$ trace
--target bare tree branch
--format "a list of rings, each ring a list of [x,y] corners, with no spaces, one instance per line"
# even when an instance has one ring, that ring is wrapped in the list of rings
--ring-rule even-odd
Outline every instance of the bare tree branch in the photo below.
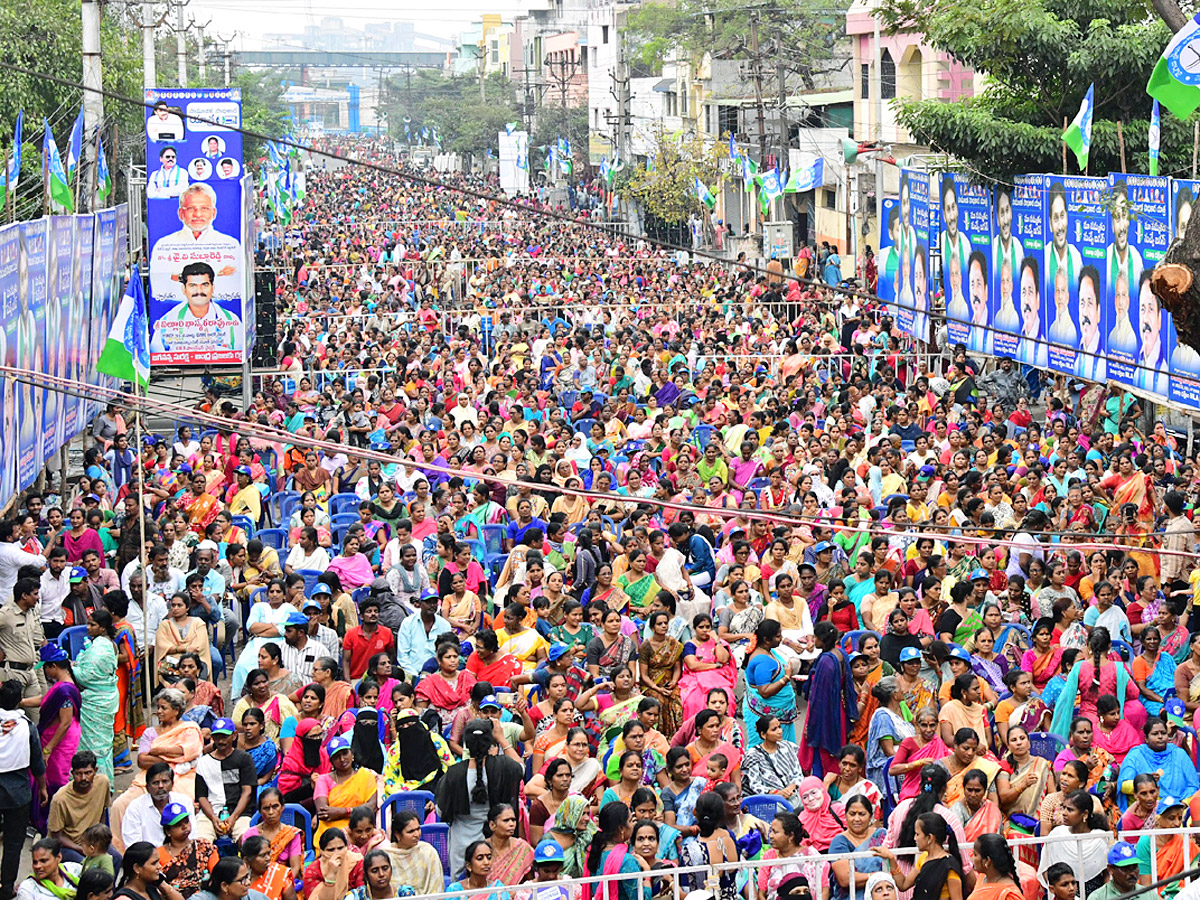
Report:
[[[1152,4],[1155,10],[1173,32],[1178,32],[1187,24],[1188,18],[1179,6],[1178,0],[1152,0]]]

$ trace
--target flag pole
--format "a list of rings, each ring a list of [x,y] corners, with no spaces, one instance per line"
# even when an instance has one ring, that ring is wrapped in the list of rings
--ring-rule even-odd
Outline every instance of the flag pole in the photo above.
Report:
[[[1122,123],[1118,119],[1117,126],[1117,131],[1120,154],[1121,166],[1122,175],[1127,173],[1125,153],[1125,145],[1123,137]]]
[[[1062,143],[1062,173],[1065,177],[1067,173],[1067,146],[1064,139]],[[1064,115],[1064,124],[1063,128],[1064,136],[1066,131],[1069,126],[1069,119]]]
[[[1200,150],[1200,119],[1194,123],[1194,135],[1192,161],[1192,179],[1196,179],[1197,175],[1197,162],[1198,150]]]
[[[151,702],[152,686],[148,677],[148,667],[145,663],[149,658],[148,650],[150,646],[149,623],[149,599],[148,558],[146,538],[144,467],[141,459],[142,445],[142,412],[140,408],[141,394],[140,387],[135,376],[132,386],[137,408],[134,414],[134,426],[136,446],[134,453],[135,461],[139,524],[139,555],[143,586],[142,597],[143,639],[142,649],[143,659],[142,669],[145,722],[148,728],[151,721]],[[141,277],[136,266],[133,271],[133,277]]]

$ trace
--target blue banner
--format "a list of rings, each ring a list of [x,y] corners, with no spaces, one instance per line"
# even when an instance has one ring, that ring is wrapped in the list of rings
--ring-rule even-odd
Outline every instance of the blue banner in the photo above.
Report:
[[[1036,343],[1041,334],[1041,285],[1042,255],[1045,236],[1045,196],[1042,175],[1016,176],[1012,191],[998,190],[997,195],[997,220],[993,242],[993,256],[997,287],[993,299],[993,353],[1030,365],[1045,365],[1045,347]]]
[[[77,234],[78,248],[74,262],[72,307],[67,319],[71,324],[68,349],[68,366],[71,378],[82,385],[87,382],[87,373],[93,370],[90,346],[90,330],[86,317],[90,315],[93,290],[92,274],[94,253],[95,217],[91,215],[82,215],[77,218]],[[68,398],[65,436],[67,440],[85,431],[88,424],[89,401],[82,397]]]
[[[973,184],[961,175],[947,174],[941,178],[940,210],[941,232],[938,240],[941,253],[944,294],[946,298],[948,339],[951,346],[962,343],[975,352],[991,352],[992,343],[989,339],[989,296],[991,259],[991,190],[987,187]]]
[[[240,364],[246,355],[245,261],[243,245],[242,146],[240,93],[237,89],[147,90],[146,99],[155,106],[146,123],[147,190],[150,288],[149,311],[152,364],[187,365]]]
[[[900,210],[894,239],[898,265],[898,277],[895,281],[897,326],[903,331],[922,341],[929,340],[928,298],[929,222],[929,174],[903,169],[901,176],[899,204]]]
[[[20,226],[15,224],[0,229],[0,343],[0,362],[12,368],[17,362],[17,327],[20,308],[19,286]],[[0,379],[0,443],[4,451],[0,453],[0,504],[6,503],[16,493],[16,454],[11,450],[15,445],[15,408],[16,400],[14,379],[5,377]]]
[[[1196,409],[1200,409],[1200,352],[1179,341],[1173,321],[1168,317],[1169,342],[1173,349],[1169,364],[1169,397],[1171,401]],[[1181,237],[1185,231],[1200,193],[1200,181],[1181,179],[1171,179],[1171,203],[1170,212],[1171,232],[1173,237]]]
[[[45,305],[47,298],[47,259],[48,219],[20,223],[21,247],[19,266],[19,309],[17,327],[17,368],[39,372],[43,370],[44,352]],[[32,484],[40,471],[43,461],[41,440],[42,414],[45,390],[23,380],[17,384],[17,489],[22,490]]]
[[[48,265],[47,269],[50,289],[45,309],[44,350],[44,370],[48,375],[59,378],[66,377],[67,333],[70,329],[64,326],[64,313],[69,313],[76,237],[75,230],[76,216],[53,216],[49,221],[50,232]],[[55,390],[46,390],[43,414],[42,449],[43,459],[49,459],[66,440],[62,419],[66,404],[64,394]]]
[[[882,202],[882,225],[880,231],[880,243],[877,264],[879,279],[877,294],[887,305],[892,306],[897,296],[897,285],[900,272],[898,243],[900,207],[899,200],[892,198],[885,198]],[[900,320],[893,305],[892,311],[893,316]]]
[[[1109,174],[1111,241],[1106,251],[1104,276],[1107,282],[1106,312],[1111,312],[1113,327],[1108,340],[1108,378],[1165,398],[1169,392],[1169,365],[1172,335],[1167,321],[1169,314],[1160,305],[1149,286],[1150,273],[1163,257],[1170,242],[1168,211],[1170,189],[1167,177]],[[1134,332],[1132,366],[1127,349],[1129,328]]]
[[[1088,333],[1081,332],[1080,323],[1105,318],[1100,310],[1105,296],[1104,261],[1109,239],[1110,223],[1107,205],[1108,183],[1106,178],[1066,176],[1048,176],[1046,201],[1047,241],[1044,251],[1043,294],[1043,334],[1049,341],[1047,356],[1049,369],[1100,381],[1105,379],[1092,371],[1096,357],[1077,350],[1090,350],[1089,334],[1103,345],[1105,329]]]

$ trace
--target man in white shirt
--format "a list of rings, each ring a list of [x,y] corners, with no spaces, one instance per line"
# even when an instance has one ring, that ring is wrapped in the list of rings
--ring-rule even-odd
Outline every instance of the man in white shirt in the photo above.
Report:
[[[138,570],[131,576],[128,592],[131,600],[126,618],[140,643],[152,643],[159,625],[168,617],[168,607],[163,595],[154,592],[146,593],[142,572]]]
[[[128,846],[143,840],[160,847],[166,841],[162,823],[165,817],[170,825],[186,819],[192,820],[193,801],[185,794],[172,790],[174,777],[170,764],[159,762],[152,765],[147,771],[147,793],[138,797],[129,804],[121,821],[120,834],[113,834],[113,844],[122,855]]]
[[[44,568],[48,562],[43,555],[29,553],[20,549],[14,541],[14,523],[10,520],[0,521],[0,604],[12,599],[18,570],[23,566],[30,565]]]
[[[65,626],[65,619],[62,604],[69,592],[71,567],[67,563],[66,549],[54,546],[47,554],[47,569],[41,574],[39,597],[43,630],[49,640],[55,638]]]
[[[308,635],[309,619],[301,612],[297,611],[290,614],[284,623],[284,643],[281,648],[283,666],[307,683],[312,680],[312,668],[318,658],[335,655],[328,647]]]
[[[187,171],[177,164],[177,152],[174,146],[166,146],[160,152],[160,168],[153,172],[147,183],[147,196],[151,199],[165,199],[179,196],[189,185],[189,177]]]
[[[300,569],[324,572],[328,568],[330,561],[327,551],[318,545],[318,533],[316,529],[310,526],[302,529],[298,543],[293,547],[285,561],[285,572],[289,575]]]

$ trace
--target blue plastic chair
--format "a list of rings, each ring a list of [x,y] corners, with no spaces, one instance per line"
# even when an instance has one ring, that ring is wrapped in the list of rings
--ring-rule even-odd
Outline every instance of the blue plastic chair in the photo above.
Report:
[[[396,812],[409,811],[416,813],[422,821],[425,821],[427,804],[435,801],[434,793],[428,791],[419,790],[415,791],[403,791],[392,794],[382,804],[379,811],[379,823],[385,833],[390,833],[390,819]]]
[[[346,535],[351,527],[351,524],[339,524],[332,526],[331,531],[332,538],[335,548],[339,548],[343,545]]]
[[[360,515],[356,512],[344,512],[335,514],[331,517],[330,522],[332,527],[352,525],[360,521]]]
[[[340,513],[357,511],[358,507],[362,501],[355,493],[339,493],[331,496],[329,508],[332,516]]]
[[[781,796],[773,794],[759,794],[745,797],[742,802],[741,807],[743,811],[764,821],[770,821],[779,811],[790,812],[795,811],[790,802]]]
[[[705,424],[700,424],[695,427],[693,431],[693,437],[701,451],[705,450],[714,435],[716,430],[714,426]]]
[[[439,823],[426,824],[421,826],[421,839],[435,848],[442,863],[444,882],[444,886],[448,886],[451,881],[449,847],[449,824]]]
[[[58,636],[57,641],[60,648],[67,652],[73,661],[82,649],[87,635],[87,625],[66,627]]]
[[[1003,626],[996,642],[997,646],[1002,647],[1009,638],[1010,634],[1014,632],[1019,634],[1023,637],[1026,649],[1032,645],[1032,639],[1031,632],[1029,628],[1019,623],[1008,623]]]
[[[898,802],[897,797],[897,791],[896,778],[890,775],[890,769],[893,759],[889,758],[885,764],[883,775],[884,791],[884,819],[890,818],[891,813],[896,807]]]
[[[306,595],[310,595],[312,590],[318,582],[319,577],[324,573],[317,570],[299,569],[295,572],[305,578],[305,591]]]
[[[1058,754],[1067,747],[1067,741],[1055,734],[1046,732],[1035,732],[1029,734],[1030,748],[1031,754],[1052,762]]]
[[[302,834],[304,852],[306,865],[314,860],[312,816],[305,808],[297,804],[287,803],[284,807],[281,817],[281,821],[299,829]],[[250,827],[258,825],[261,820],[260,814],[255,812],[250,821]]]
[[[248,515],[236,515],[232,517],[232,524],[243,529],[246,533],[248,538],[255,538],[257,525]]]
[[[756,494],[760,491],[766,488],[769,484],[769,479],[764,477],[758,477],[750,480],[747,485],[747,490]]]
[[[275,523],[282,527],[287,527],[289,521],[293,513],[300,507],[301,497],[299,493],[292,491],[288,491],[279,502],[280,518]]]
[[[577,391],[569,390],[559,392],[559,399],[561,407],[569,414],[569,411],[578,400],[579,395]]]
[[[587,418],[585,417],[575,422],[572,427],[576,433],[581,433],[590,438],[590,433],[592,426],[596,424],[597,420],[593,418]]]
[[[360,604],[370,596],[371,588],[370,586],[364,586],[354,590],[351,596],[356,605]]]
[[[283,552],[287,548],[288,538],[288,530],[284,528],[265,528],[257,532],[255,536],[267,547],[274,549],[279,552]]]
[[[472,553],[474,560],[482,566],[485,564],[487,557],[486,547],[483,541],[475,539],[464,539],[462,542],[471,547]]]

